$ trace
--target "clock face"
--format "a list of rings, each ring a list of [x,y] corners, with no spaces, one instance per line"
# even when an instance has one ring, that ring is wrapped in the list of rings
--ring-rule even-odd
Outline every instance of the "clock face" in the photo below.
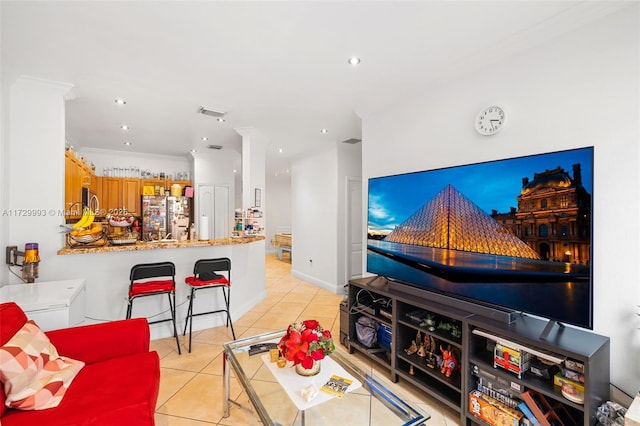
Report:
[[[490,106],[479,113],[476,119],[475,124],[476,130],[483,135],[491,135],[496,133],[503,127],[506,122],[506,114],[504,110],[497,106]]]

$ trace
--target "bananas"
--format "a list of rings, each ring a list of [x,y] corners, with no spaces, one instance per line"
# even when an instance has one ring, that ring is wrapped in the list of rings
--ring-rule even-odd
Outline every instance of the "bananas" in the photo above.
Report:
[[[72,237],[82,237],[90,235],[97,238],[102,232],[102,225],[99,223],[94,223],[90,228],[88,227],[85,229],[78,229],[74,230],[70,233]]]
[[[84,206],[83,210],[83,214],[80,220],[73,225],[72,227],[73,229],[86,228],[90,227],[92,223],[93,223],[95,218],[95,213],[89,208]]]

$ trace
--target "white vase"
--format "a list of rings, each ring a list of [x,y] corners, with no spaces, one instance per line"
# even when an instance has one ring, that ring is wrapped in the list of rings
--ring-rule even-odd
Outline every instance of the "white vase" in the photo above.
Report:
[[[302,364],[297,364],[295,365],[295,369],[296,373],[302,376],[313,376],[319,373],[320,371],[320,365],[321,365],[319,361],[314,360],[313,363],[312,367],[308,369],[303,367]]]

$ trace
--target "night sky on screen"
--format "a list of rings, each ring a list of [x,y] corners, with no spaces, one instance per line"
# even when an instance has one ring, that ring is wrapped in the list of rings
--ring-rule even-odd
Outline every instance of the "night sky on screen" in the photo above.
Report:
[[[573,164],[581,163],[582,183],[588,193],[592,194],[592,185],[593,173],[592,166],[593,148],[579,149],[475,164],[451,167],[421,172],[375,178],[369,179],[368,212],[368,227],[370,232],[379,232],[388,233],[404,221],[449,184],[489,215],[494,209],[501,213],[508,213],[511,207],[517,207],[517,198],[522,188],[522,179],[526,177],[532,182],[534,174],[561,167],[573,178]]]

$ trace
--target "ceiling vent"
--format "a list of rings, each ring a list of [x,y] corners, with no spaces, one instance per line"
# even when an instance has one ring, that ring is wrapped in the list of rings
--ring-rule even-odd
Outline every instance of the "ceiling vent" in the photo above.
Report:
[[[210,116],[218,118],[221,118],[225,116],[226,112],[220,111],[215,110],[210,108],[200,107],[199,111],[197,111],[201,114]]]
[[[221,150],[223,147],[220,145],[209,144],[211,145],[207,145],[208,150],[209,149],[216,150]]]
[[[361,139],[353,138],[349,138],[351,139],[344,140],[343,143],[350,144],[356,144],[361,142]]]

